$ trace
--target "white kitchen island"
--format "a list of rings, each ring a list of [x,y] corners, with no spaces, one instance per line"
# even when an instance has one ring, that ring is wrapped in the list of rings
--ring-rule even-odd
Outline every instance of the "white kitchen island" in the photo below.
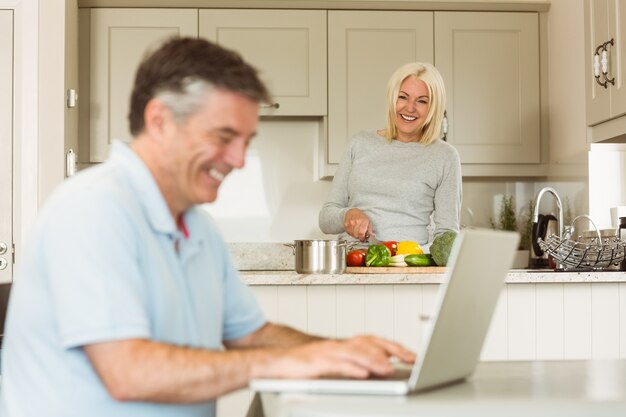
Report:
[[[508,275],[481,356],[482,361],[510,361],[626,359],[626,273],[618,271],[588,272],[566,272],[511,270]],[[297,274],[293,270],[271,271],[241,271],[241,278],[251,286],[269,320],[286,324],[302,330],[330,337],[347,337],[360,333],[375,333],[403,343],[416,350],[421,342],[421,330],[431,311],[442,274]],[[220,400],[223,411],[239,408],[239,415],[243,415],[253,395],[245,389]]]
[[[611,359],[626,358],[626,273],[618,271],[566,272],[511,270],[507,277],[482,355],[483,360],[589,359],[596,358]],[[443,274],[298,274],[293,271],[241,271],[242,279],[252,287],[269,319],[290,325],[305,331],[332,337],[347,337],[359,333],[376,333],[401,342],[417,350],[420,342],[420,319],[429,316]]]
[[[498,417],[504,415],[510,417],[550,417],[557,416],[604,417],[623,416],[626,409],[626,360],[595,360],[587,361],[482,362],[478,366],[476,373],[465,382],[427,392],[398,397],[333,395],[281,394],[265,393],[256,398],[248,416],[253,417],[309,416],[324,417],[340,417],[426,416],[439,417],[462,416]]]

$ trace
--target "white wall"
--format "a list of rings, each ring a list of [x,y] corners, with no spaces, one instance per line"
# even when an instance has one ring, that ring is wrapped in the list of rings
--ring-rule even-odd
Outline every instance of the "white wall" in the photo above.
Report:
[[[315,158],[319,137],[320,119],[315,118],[303,119],[286,118],[270,119],[261,120],[258,129],[258,135],[250,144],[245,169],[230,174],[220,189],[217,202],[207,206],[207,210],[216,218],[227,240],[233,242],[288,242],[297,239],[315,239],[324,237],[318,227],[318,212],[330,188],[330,181],[316,180],[314,176]]]

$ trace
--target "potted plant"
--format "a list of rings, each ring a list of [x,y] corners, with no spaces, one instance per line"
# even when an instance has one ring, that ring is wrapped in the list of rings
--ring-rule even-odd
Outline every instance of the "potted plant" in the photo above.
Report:
[[[513,264],[512,268],[517,269],[524,269],[529,267],[531,237],[533,220],[534,203],[530,199],[518,222],[518,219],[515,210],[515,206],[513,196],[504,194],[502,198],[496,221],[491,217],[490,222],[493,229],[511,231],[516,231],[520,233],[521,237],[517,252]]]

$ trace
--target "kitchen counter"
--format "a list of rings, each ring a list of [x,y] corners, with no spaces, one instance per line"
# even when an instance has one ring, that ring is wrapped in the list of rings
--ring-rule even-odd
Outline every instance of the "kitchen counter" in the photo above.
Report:
[[[527,361],[479,363],[475,374],[465,382],[418,394],[406,396],[377,396],[286,394],[265,393],[260,395],[262,405],[258,403],[254,404],[249,415],[257,417],[299,416],[338,417],[356,416],[360,417],[397,416],[482,416],[614,416],[623,415],[626,405],[626,360],[590,360],[586,361]]]
[[[241,277],[250,286],[274,285],[330,285],[397,284],[438,284],[442,282],[443,274],[404,273],[400,274],[376,274],[374,267],[372,273],[358,274],[349,273],[339,274],[298,274],[292,270],[250,270],[240,271]],[[626,272],[620,271],[613,271],[555,272],[551,270],[510,270],[506,280],[506,284],[526,284],[530,283],[537,284],[560,283],[626,283]]]
[[[443,274],[439,273],[377,273],[376,268],[372,268],[372,273],[316,274],[297,274],[294,270],[294,249],[287,244],[279,243],[228,243],[229,248],[233,261],[240,272],[242,278],[248,285],[259,286],[278,285],[282,286],[303,285],[362,285],[373,284],[377,285],[392,284],[438,284],[442,282]],[[548,284],[571,283],[626,283],[626,273],[622,271],[585,271],[581,272],[567,271],[514,269],[509,272],[506,284]]]
[[[278,243],[251,243],[244,242],[228,244],[233,261],[239,270],[242,278],[249,285],[257,286],[268,285],[334,285],[393,284],[438,284],[442,283],[443,273],[377,273],[376,268],[372,268],[372,273],[356,274],[299,274],[294,271],[294,251],[288,244]],[[545,284],[568,283],[626,283],[626,272],[620,271],[586,271],[582,272],[564,271],[555,272],[549,269],[511,269],[506,280],[506,284]]]

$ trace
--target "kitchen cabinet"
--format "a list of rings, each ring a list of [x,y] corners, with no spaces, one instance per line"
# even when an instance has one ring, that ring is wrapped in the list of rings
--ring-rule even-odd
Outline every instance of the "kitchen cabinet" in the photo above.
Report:
[[[259,70],[260,75],[273,96],[273,103],[261,109],[261,115],[286,116],[323,116],[327,114],[326,10],[256,10],[200,9],[199,14],[199,36],[213,41],[223,46],[236,50]]]
[[[584,5],[585,35],[585,67],[586,105],[587,125],[592,127],[589,132],[591,141],[595,142],[626,134],[626,122],[622,119],[626,112],[626,87],[624,83],[625,70],[623,60],[626,55],[626,46],[621,35],[626,25],[626,0],[585,0]],[[599,80],[595,77],[594,62],[598,67]],[[607,59],[606,69],[602,63],[604,54]]]
[[[464,171],[469,167],[473,175],[488,175],[495,171],[480,169],[491,164],[540,164],[540,141],[539,20],[538,13],[474,12],[416,12],[408,17],[406,12],[351,12],[329,11],[329,108],[326,165],[320,170],[323,174],[332,175],[350,136],[359,131],[384,127],[386,110],[385,91],[389,76],[399,65],[412,61],[432,61],[440,71],[446,84],[449,127],[447,140],[459,150]],[[403,48],[390,48],[389,45],[403,45]]]
[[[493,164],[540,163],[540,118],[538,13],[530,13],[435,12],[435,64],[446,82],[448,126],[447,140],[459,151],[462,164]]]
[[[0,230],[0,284],[12,282],[13,268],[12,250],[13,244],[13,129],[13,10],[0,10],[0,191]],[[1,316],[4,311],[0,311]]]
[[[340,160],[349,138],[358,131],[379,129],[385,127],[386,103],[386,88],[387,82],[393,71],[403,64],[414,61],[433,62],[433,12],[369,11],[333,11],[328,11],[328,103],[329,109],[328,126],[327,163],[336,165]]]
[[[107,158],[112,140],[117,139],[129,142],[131,138],[128,126],[129,99],[136,70],[146,50],[153,48],[166,39],[174,35],[198,37],[198,14],[196,9],[90,9],[90,81],[89,132],[90,162],[103,162]]]

